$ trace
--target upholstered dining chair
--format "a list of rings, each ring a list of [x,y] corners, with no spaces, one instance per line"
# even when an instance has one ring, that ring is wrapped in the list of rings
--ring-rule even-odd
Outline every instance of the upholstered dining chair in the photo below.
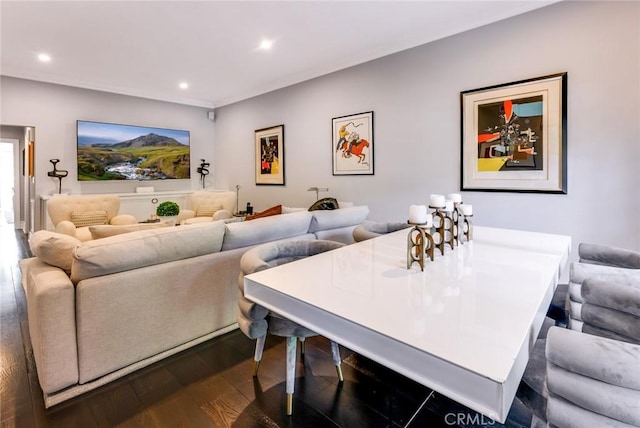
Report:
[[[622,300],[634,288],[640,287],[640,253],[621,249],[590,244],[580,244],[579,249],[580,262],[571,264],[567,302],[569,321],[569,327],[574,330],[583,331],[606,336],[605,332],[596,333],[599,322],[593,319],[603,316],[598,310],[594,315],[594,306],[590,305],[585,312],[584,307],[586,297],[584,287],[585,281],[604,281],[610,289],[606,295],[617,296]],[[592,320],[584,327],[585,318]],[[596,302],[595,307],[602,306]]]
[[[572,275],[572,281],[568,284],[559,284],[555,292],[547,315],[556,321],[556,325],[570,325],[569,311],[573,311],[573,328],[581,329],[581,321],[580,310],[582,303],[582,299],[580,291],[582,281],[587,277],[592,277],[598,275],[610,276],[621,272],[614,269],[601,269],[592,265],[629,269],[640,269],[640,252],[611,246],[588,243],[580,243],[578,249],[579,260],[581,264],[575,266],[575,271]]]
[[[404,229],[412,226],[406,222],[366,222],[354,228],[353,235],[354,241],[359,242],[377,237],[389,233]]]
[[[253,376],[257,376],[260,361],[261,361],[267,333],[287,338],[286,343],[286,370],[287,416],[292,414],[297,344],[297,340],[301,340],[301,353],[304,358],[304,339],[318,334],[273,312],[247,299],[244,294],[244,276],[306,257],[342,247],[344,244],[332,241],[320,240],[301,240],[297,241],[283,241],[264,244],[253,248],[245,253],[241,259],[241,272],[239,278],[239,300],[238,323],[243,333],[252,339],[256,339]],[[343,382],[341,363],[338,344],[331,340],[331,348],[333,360],[338,374],[339,381]]]
[[[640,426],[640,276],[633,276],[634,270],[604,266],[587,265],[575,262],[571,267],[570,281],[577,281],[576,276],[588,275],[580,281],[581,304],[578,311],[569,311],[570,317],[580,315],[579,330],[574,319],[570,320],[574,330],[551,327],[546,337],[542,335],[537,340],[522,381],[542,397],[528,400],[527,404],[534,403],[532,427],[554,426],[558,427],[615,426],[619,427]],[[584,270],[584,266],[598,268],[589,272]]]

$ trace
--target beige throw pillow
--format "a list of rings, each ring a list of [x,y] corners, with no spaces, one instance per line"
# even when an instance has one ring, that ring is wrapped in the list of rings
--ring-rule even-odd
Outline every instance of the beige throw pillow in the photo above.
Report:
[[[70,217],[71,222],[77,227],[82,227],[96,225],[104,225],[108,224],[107,212],[104,210],[97,210],[93,211],[85,211],[77,212],[75,211],[71,212]]]
[[[196,211],[196,216],[199,217],[212,217],[215,213],[223,208],[221,204],[219,203],[213,203],[215,204],[210,204],[199,206],[197,210]]]
[[[69,275],[73,258],[73,253],[76,247],[81,244],[81,241],[74,237],[67,235],[45,230],[34,232],[29,241],[30,247],[33,254],[45,263],[62,269]]]

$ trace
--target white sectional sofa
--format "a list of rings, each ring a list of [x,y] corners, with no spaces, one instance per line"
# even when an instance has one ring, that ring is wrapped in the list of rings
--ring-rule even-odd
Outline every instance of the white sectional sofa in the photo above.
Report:
[[[347,243],[353,242],[352,230],[366,219],[369,211],[365,205],[329,211],[303,211],[235,223],[214,222],[137,231],[85,242],[49,231],[36,232],[30,241],[36,257],[21,261],[23,283],[26,292],[29,327],[39,380],[47,408],[93,389],[154,362],[236,328],[237,282],[240,258],[250,248],[261,243],[286,239],[330,239]]]

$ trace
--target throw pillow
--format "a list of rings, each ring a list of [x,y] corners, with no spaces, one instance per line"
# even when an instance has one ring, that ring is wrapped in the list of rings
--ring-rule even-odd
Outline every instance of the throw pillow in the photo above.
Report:
[[[81,244],[81,241],[74,237],[67,235],[45,230],[40,230],[31,235],[29,242],[32,253],[42,261],[48,264],[62,269],[68,274],[70,274],[73,257],[73,253],[76,247]]]
[[[170,223],[164,222],[160,222],[156,223],[148,223],[125,225],[106,225],[90,226],[89,229],[93,239],[98,239],[141,230],[154,229],[164,227],[168,227]]]
[[[277,205],[261,212],[250,215],[247,215],[245,219],[246,221],[270,216],[282,214],[282,207],[281,205]]]
[[[205,205],[199,206],[196,211],[196,216],[199,217],[212,217],[215,213],[223,208],[221,203],[216,203],[215,204]]]
[[[107,212],[104,210],[97,210],[93,211],[83,211],[79,212],[75,211],[71,212],[70,217],[71,222],[77,227],[82,227],[96,225],[103,225],[108,224]]]
[[[339,207],[337,200],[334,198],[324,198],[315,202],[309,209],[309,211],[320,210],[331,210],[338,209]]]

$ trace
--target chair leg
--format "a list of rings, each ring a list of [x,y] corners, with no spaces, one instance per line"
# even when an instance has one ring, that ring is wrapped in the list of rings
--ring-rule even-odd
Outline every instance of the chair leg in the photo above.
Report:
[[[332,353],[333,361],[336,366],[336,368],[338,375],[339,381],[342,382],[344,381],[343,375],[341,367],[341,359],[340,355],[339,346],[336,342],[332,341],[331,342],[331,349]]]
[[[297,345],[297,339],[294,335],[294,337],[288,337],[286,341],[286,383],[287,405],[287,415],[292,415],[292,402],[294,390],[295,380],[296,351]]]
[[[297,340],[299,340],[301,349],[301,359],[304,363],[305,351],[305,343],[306,345],[305,338],[303,337],[301,337]]]
[[[258,371],[264,348],[266,339],[266,333],[264,336],[260,337],[256,340],[256,346],[254,354],[254,362],[253,377],[257,377]]]

